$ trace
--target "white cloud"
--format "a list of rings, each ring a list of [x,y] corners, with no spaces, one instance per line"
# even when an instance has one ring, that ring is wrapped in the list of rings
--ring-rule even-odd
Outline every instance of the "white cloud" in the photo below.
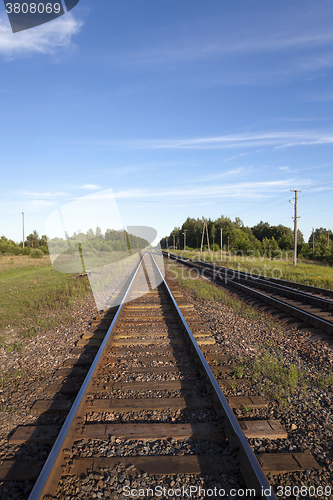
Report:
[[[85,184],[81,186],[78,186],[78,189],[84,189],[91,190],[98,189],[102,189],[99,185],[93,184]]]
[[[328,45],[333,42],[333,33],[327,29],[326,33],[315,32],[311,34],[302,34],[296,35],[283,31],[274,34],[269,33],[259,36],[252,34],[230,40],[230,34],[213,38],[209,36],[201,37],[199,41],[190,37],[182,40],[178,38],[176,42],[172,41],[158,47],[140,49],[127,56],[132,63],[141,65],[148,64],[158,64],[160,65],[172,62],[186,62],[196,60],[219,57],[233,56],[239,54],[262,52],[268,52],[294,49],[298,51]],[[321,58],[320,66],[325,65],[332,61],[328,54]]]
[[[56,201],[43,200],[41,199],[39,200],[33,200],[29,202],[29,206],[31,210],[37,210],[41,208],[49,207],[50,206],[54,206],[56,203]]]
[[[286,131],[247,133],[224,135],[219,136],[170,139],[117,140],[100,140],[89,142],[85,141],[84,145],[94,146],[97,149],[114,149],[118,148],[135,149],[148,149],[152,150],[161,149],[218,149],[260,147],[270,147],[277,148],[308,145],[328,144],[333,142],[333,136],[332,132],[308,131],[291,130]]]
[[[122,199],[126,199],[130,202],[134,200],[147,201],[154,199],[169,198],[174,197],[185,202],[193,197],[198,201],[208,196],[211,197],[228,198],[232,197],[253,198],[270,196],[271,192],[280,192],[288,190],[294,181],[293,179],[287,179],[285,180],[254,182],[246,182],[232,183],[228,184],[224,182],[221,184],[202,185],[197,188],[189,188],[188,184],[182,187],[175,189],[156,190],[142,189],[130,189],[122,191],[114,192],[114,195],[117,200]]]
[[[53,192],[55,193],[50,192],[46,192],[38,193],[40,192],[23,191],[23,195],[29,198],[39,200],[43,198],[52,199],[56,199],[60,197],[67,196],[68,196],[68,193],[64,192]]]
[[[72,42],[72,36],[78,33],[83,24],[83,22],[75,18],[70,12],[63,16],[45,24],[40,26],[16,33],[12,33],[8,19],[0,15],[0,54],[7,56],[11,58],[16,55],[21,54],[30,54],[34,53],[49,54],[54,53],[57,49],[64,48],[68,48]]]

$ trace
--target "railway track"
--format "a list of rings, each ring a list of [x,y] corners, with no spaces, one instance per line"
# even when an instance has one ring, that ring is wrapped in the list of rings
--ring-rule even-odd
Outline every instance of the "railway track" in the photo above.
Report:
[[[190,490],[195,499],[203,495],[194,488],[203,483],[218,498],[239,498],[231,492],[252,491],[246,497],[272,499],[276,498],[265,475],[320,468],[310,453],[265,453],[255,456],[246,439],[250,438],[285,439],[288,435],[277,420],[237,420],[233,411],[238,408],[261,408],[268,404],[261,396],[234,396],[225,398],[222,391],[230,382],[234,367],[229,357],[216,345],[209,329],[199,318],[193,306],[186,303],[179,287],[171,279],[152,289],[151,276],[161,277],[152,255],[145,254],[131,281],[119,308],[103,311],[92,324],[90,334],[81,339],[71,353],[77,357],[68,359],[63,368],[56,371],[47,392],[48,397],[35,403],[30,411],[39,417],[35,425],[18,427],[10,439],[10,443],[39,446],[54,444],[44,465],[32,456],[27,459],[4,461],[0,466],[0,481],[35,481],[28,500],[91,498],[92,490],[96,498],[125,498],[139,484],[149,487],[157,482],[166,488],[165,498],[181,484]],[[67,414],[63,427],[45,425],[49,414]],[[148,285],[149,293],[137,297]]]
[[[333,333],[333,291],[272,278],[254,276],[251,274],[238,271],[228,268],[215,265],[206,261],[195,261],[169,253],[170,258],[175,260],[187,266],[198,270],[202,276],[208,277],[219,283],[227,284],[236,289],[243,298],[253,297],[258,303],[264,302],[285,313],[287,318],[293,316],[307,323],[328,333]]]

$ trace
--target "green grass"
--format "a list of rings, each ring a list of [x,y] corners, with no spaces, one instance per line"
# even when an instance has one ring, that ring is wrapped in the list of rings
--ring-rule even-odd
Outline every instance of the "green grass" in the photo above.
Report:
[[[223,261],[220,260],[220,252],[214,252],[209,255],[208,252],[203,252],[201,258],[214,262],[218,265],[228,267],[237,270],[251,272],[254,276],[259,274],[263,276],[279,278],[304,284],[333,290],[333,267],[324,265],[303,259],[299,260],[296,267],[293,265],[292,258],[281,260],[277,260],[266,258],[260,258],[253,259],[249,256],[233,256],[223,252]],[[196,251],[182,251],[173,250],[173,252],[196,260],[200,258],[200,252]]]
[[[244,374],[244,367],[241,365],[239,365],[235,368],[234,373],[235,377],[238,378],[242,378]]]
[[[303,382],[303,373],[299,371],[295,365],[286,365],[282,356],[271,355],[269,351],[265,351],[262,355],[257,356],[253,364],[253,380],[256,381],[260,380],[262,390],[271,396],[283,406],[287,405],[287,397],[296,390],[297,386]]]
[[[316,385],[323,391],[328,389],[331,390],[333,389],[333,373],[331,368],[328,373],[329,374],[327,374],[322,371],[319,372],[316,381]]]
[[[43,259],[33,259],[29,256],[18,256],[16,257],[3,257],[0,262],[0,337],[2,341],[9,340],[17,334],[23,338],[31,336],[42,330],[47,330],[56,326],[60,323],[70,321],[70,311],[75,301],[90,292],[90,286],[87,278],[77,278],[73,275],[60,273],[54,270],[51,265],[48,256],[44,256]],[[5,346],[8,352],[17,352],[22,349],[21,343],[18,341]]]

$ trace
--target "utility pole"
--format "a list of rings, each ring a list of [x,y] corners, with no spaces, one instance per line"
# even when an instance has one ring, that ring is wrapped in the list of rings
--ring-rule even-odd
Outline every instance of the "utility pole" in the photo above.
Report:
[[[187,232],[186,228],[182,234],[184,235],[184,250],[186,250],[186,230]]]
[[[24,212],[22,212],[22,219],[23,235],[23,249],[24,247],[25,236],[24,231]]]
[[[293,263],[295,267],[297,264],[297,219],[301,217],[297,216],[297,193],[302,191],[294,190],[290,190],[290,191],[295,193],[294,200],[295,201],[290,200],[291,203],[294,204],[294,218],[293,216],[294,222],[294,248]]]
[[[175,233],[173,236],[173,246],[175,249]]]
[[[313,227],[312,236],[312,251],[314,257],[315,246],[314,233],[314,229]]]
[[[221,242],[220,246],[221,254],[221,262],[222,260],[222,227],[221,230]]]
[[[203,246],[204,236],[205,229],[206,229],[207,241],[208,247],[208,251],[210,254],[210,248],[209,239],[207,223],[206,219],[204,219],[202,234],[201,244],[200,253],[200,257],[201,255]]]

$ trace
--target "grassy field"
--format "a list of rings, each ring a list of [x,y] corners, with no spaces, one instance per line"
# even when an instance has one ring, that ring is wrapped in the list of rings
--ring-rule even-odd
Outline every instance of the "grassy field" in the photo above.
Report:
[[[70,321],[70,312],[75,300],[90,292],[90,286],[87,278],[77,278],[72,274],[66,274],[55,271],[50,264],[49,256],[45,255],[42,259],[35,259],[29,256],[3,256],[0,260],[0,343],[16,339],[16,344],[12,344],[12,348],[19,347],[20,343],[18,339],[31,336],[42,330],[47,330],[64,321]]]
[[[222,262],[220,259],[220,252],[216,252],[209,255],[208,252],[203,252],[201,258],[215,262],[217,265],[232,268],[236,270],[249,272],[255,275],[259,275],[278,278],[314,286],[333,290],[333,268],[329,266],[324,265],[303,259],[298,260],[297,267],[293,265],[292,259],[286,260],[277,260],[266,258],[258,258],[235,256],[224,253]],[[200,251],[182,251],[172,250],[173,253],[181,254],[182,256],[194,259],[199,259]]]

